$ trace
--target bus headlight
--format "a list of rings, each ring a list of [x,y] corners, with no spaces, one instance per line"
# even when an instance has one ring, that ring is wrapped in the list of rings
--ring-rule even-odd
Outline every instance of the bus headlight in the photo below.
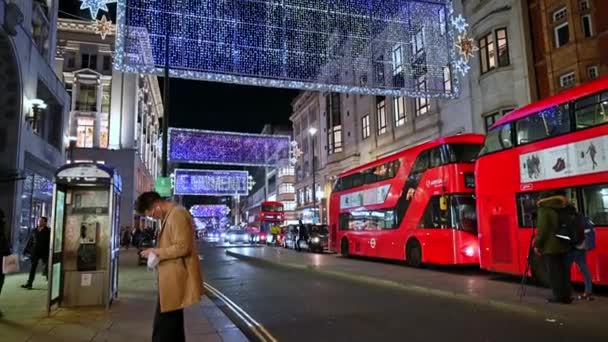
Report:
[[[475,248],[471,246],[467,246],[469,247],[465,247],[462,251],[463,254],[468,257],[473,257],[475,254]]]

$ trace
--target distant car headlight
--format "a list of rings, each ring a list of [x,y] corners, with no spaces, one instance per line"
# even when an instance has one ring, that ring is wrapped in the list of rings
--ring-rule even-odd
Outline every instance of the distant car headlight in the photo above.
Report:
[[[221,237],[225,237],[226,235],[226,233],[221,233],[220,235]]]
[[[260,238],[262,240],[266,240],[266,235],[261,235]]]
[[[313,237],[312,240],[312,242],[317,244],[321,242],[320,241],[319,237]]]

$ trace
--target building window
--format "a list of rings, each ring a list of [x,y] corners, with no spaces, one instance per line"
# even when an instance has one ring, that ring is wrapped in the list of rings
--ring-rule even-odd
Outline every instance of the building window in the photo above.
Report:
[[[312,201],[312,187],[306,187],[306,203],[311,203]]]
[[[443,69],[443,79],[444,91],[447,93],[451,93],[452,91],[452,84],[451,71],[449,66],[444,66]]]
[[[599,77],[598,66],[591,66],[587,68],[587,74],[589,79],[592,80],[596,79]]]
[[[68,54],[67,63],[67,67],[70,69],[75,68],[75,57],[74,53],[70,53]]]
[[[100,135],[99,140],[100,148],[108,148],[109,134],[109,122],[108,117],[110,116],[106,113],[101,113],[100,115],[99,113],[100,121]]]
[[[509,109],[504,109],[493,112],[483,116],[484,120],[485,131],[488,132],[491,126],[501,117],[514,110],[513,108],[507,108]]]
[[[493,35],[494,34],[490,33],[479,40],[480,61],[481,65],[481,74],[488,72],[490,70],[495,68],[495,52],[493,39]]]
[[[287,211],[294,211],[296,207],[296,202],[294,201],[283,201],[284,210]]]
[[[564,88],[573,86],[575,82],[575,76],[574,72],[571,72],[560,76],[559,82],[560,80],[560,87]]]
[[[568,22],[565,22],[555,27],[554,31],[555,39],[555,47],[558,48],[568,43],[569,41],[569,33]]]
[[[445,9],[444,7],[440,7],[438,15],[439,17],[440,35],[444,35],[446,32],[446,18]]]
[[[495,31],[496,37],[498,56],[498,67],[506,66],[510,64],[509,51],[508,41],[507,36],[507,28],[500,28]]]
[[[590,9],[590,7],[589,0],[581,0],[579,4],[580,8],[581,11],[585,11]]]
[[[83,84],[79,84],[79,89],[78,98],[76,102],[76,111],[93,112],[97,112],[97,86],[94,84]]]
[[[295,174],[295,169],[292,167],[285,167],[283,168],[279,168],[278,175],[279,177],[288,176],[294,176]]]
[[[554,22],[558,22],[564,20],[567,16],[567,9],[568,8],[564,7],[558,10],[553,13],[553,20]]]
[[[339,93],[330,93],[325,96],[326,106],[326,114],[327,112],[326,121],[328,147],[327,151],[329,155],[343,151],[342,150],[342,137],[341,114],[341,99]]]
[[[81,67],[83,69],[88,68],[94,70],[98,69],[97,68],[97,55],[95,54],[90,55],[88,54],[82,54]]]
[[[370,117],[368,113],[367,115],[366,115],[362,117],[362,138],[364,139],[368,138],[371,134],[370,123]]]
[[[416,33],[413,38],[413,45],[412,43],[413,50],[413,54],[417,57],[422,54],[424,53],[424,31],[425,30],[421,29],[416,32]]]
[[[95,120],[91,118],[77,118],[77,147],[82,148],[93,148],[94,132],[94,126]]]
[[[392,52],[393,68],[393,75],[397,75],[401,73],[403,70],[403,56],[402,45],[400,44],[396,44],[393,48]]]
[[[111,56],[107,55],[103,56],[103,70],[105,71],[109,71],[111,68]]]
[[[384,97],[377,97],[376,109],[377,115],[377,135],[381,135],[387,132],[386,106],[386,102]]]
[[[585,38],[588,38],[592,36],[593,35],[592,22],[591,15],[586,15],[582,16],[582,25],[583,31]]]
[[[342,151],[342,131],[341,126],[334,126],[333,129],[333,153],[343,152]]]
[[[406,98],[404,97],[394,97],[393,100],[394,115],[395,121],[395,127],[399,127],[405,124],[407,120],[406,109]]]
[[[430,103],[428,98],[424,97],[417,97],[416,100],[415,112],[416,116],[420,116],[425,114],[429,111]],[[418,78],[416,85],[416,90],[420,92],[426,92],[427,88],[426,77],[422,76]]]
[[[279,185],[279,194],[291,194],[295,193],[295,191],[294,184],[290,183],[284,183]]]

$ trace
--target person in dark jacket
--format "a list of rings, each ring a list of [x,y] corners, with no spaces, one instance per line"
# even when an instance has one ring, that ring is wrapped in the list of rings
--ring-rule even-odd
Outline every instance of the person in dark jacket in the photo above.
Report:
[[[301,250],[300,246],[300,242],[303,241],[307,243],[308,243],[308,236],[309,236],[307,227],[302,222],[302,220],[299,221],[298,234],[298,238],[296,241],[295,249],[299,251]]]
[[[537,233],[534,243],[534,250],[537,255],[542,255],[547,269],[549,281],[553,296],[547,300],[550,302],[568,304],[572,302],[572,292],[570,284],[570,270],[567,257],[569,252],[569,247],[560,241],[556,236],[560,226],[558,210],[565,208],[569,203],[568,199],[563,191],[555,191],[553,192],[542,192],[537,204],[538,208],[537,215]]]
[[[39,262],[42,261],[45,268],[42,274],[46,276],[46,269],[48,266],[48,258],[50,243],[50,229],[48,226],[48,219],[45,217],[40,217],[36,229],[31,234],[28,240],[24,254],[30,257],[31,265],[29,276],[27,283],[21,286],[23,289],[32,289],[33,283],[35,279],[36,272]]]
[[[1,294],[4,283],[5,278],[4,271],[2,268],[2,258],[11,254],[9,242],[8,238],[6,235],[6,229],[5,216],[4,212],[0,208],[0,294]],[[3,315],[0,310],[0,319]]]

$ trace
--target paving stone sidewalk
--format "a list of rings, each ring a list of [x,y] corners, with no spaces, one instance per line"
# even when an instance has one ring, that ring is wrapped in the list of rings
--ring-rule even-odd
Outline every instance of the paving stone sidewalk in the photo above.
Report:
[[[85,342],[119,342],[126,341],[130,342],[151,341],[151,333],[157,293],[154,287],[154,274],[146,270],[145,266],[137,266],[136,251],[121,251],[121,259],[119,281],[119,298],[109,310],[98,308],[59,309],[48,318],[44,305],[47,292],[47,283],[40,274],[35,281],[33,290],[26,290],[19,288],[26,280],[26,274],[11,275],[7,278],[0,297],[0,309],[5,315],[0,320],[0,341],[5,342],[39,341],[50,342]],[[232,342],[249,341],[242,333],[211,300],[205,297],[200,305],[187,308],[185,314],[187,341]]]

